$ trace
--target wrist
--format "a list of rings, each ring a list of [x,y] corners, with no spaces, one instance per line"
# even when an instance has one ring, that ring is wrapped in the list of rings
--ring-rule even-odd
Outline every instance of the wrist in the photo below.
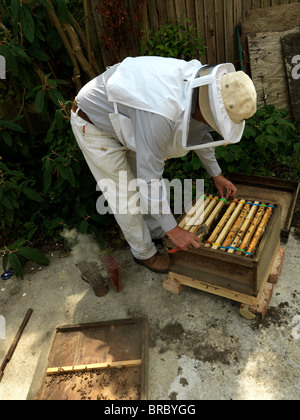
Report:
[[[220,173],[215,176],[213,176],[213,180],[214,179],[221,176],[223,177],[223,175],[221,171]]]
[[[171,230],[166,232],[166,233],[169,237],[176,233],[180,228],[178,225],[172,229]]]

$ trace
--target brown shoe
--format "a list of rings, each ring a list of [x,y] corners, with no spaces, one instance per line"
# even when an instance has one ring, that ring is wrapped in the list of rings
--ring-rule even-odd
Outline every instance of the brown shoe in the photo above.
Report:
[[[138,259],[134,257],[134,261],[138,264],[144,266],[150,270],[157,273],[167,274],[169,271],[169,266],[168,259],[160,254],[160,252],[157,252],[157,253],[148,259],[142,260]]]

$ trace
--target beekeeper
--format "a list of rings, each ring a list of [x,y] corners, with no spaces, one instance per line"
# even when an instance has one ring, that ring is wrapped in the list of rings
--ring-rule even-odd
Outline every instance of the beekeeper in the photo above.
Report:
[[[184,250],[190,246],[199,247],[197,236],[179,227],[171,211],[165,211],[142,214],[146,212],[129,212],[126,204],[133,200],[138,191],[127,187],[135,180],[143,180],[144,182],[138,193],[143,208],[149,209],[153,208],[169,209],[167,195],[163,188],[160,188],[163,176],[165,159],[181,157],[194,149],[207,171],[212,178],[221,196],[227,198],[236,194],[236,189],[232,183],[224,177],[215,157],[215,146],[238,143],[243,133],[246,119],[251,117],[256,111],[256,93],[252,81],[244,72],[236,71],[232,64],[224,64],[213,67],[204,66],[197,60],[189,61],[159,57],[126,58],[123,62],[112,67],[86,84],[79,92],[73,104],[71,115],[71,123],[74,134],[88,165],[105,197],[130,247],[135,261],[155,272],[164,273],[168,272],[168,259],[157,251],[154,241],[167,234],[174,244]],[[224,139],[215,142],[210,133],[216,130]],[[159,195],[153,193],[156,185],[160,191]]]

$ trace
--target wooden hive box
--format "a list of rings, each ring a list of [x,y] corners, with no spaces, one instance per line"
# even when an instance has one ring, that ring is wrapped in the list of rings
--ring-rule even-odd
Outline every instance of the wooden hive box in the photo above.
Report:
[[[285,179],[281,179],[262,176],[250,176],[240,173],[232,173],[230,179],[238,189],[238,193],[240,196],[245,195],[249,198],[253,199],[268,200],[281,205],[281,241],[285,243],[288,241],[291,225],[300,189],[300,182]]]
[[[168,252],[174,248],[174,245],[170,239],[165,238],[164,242],[166,250],[170,260],[171,272],[176,280],[176,275],[182,284],[197,288],[201,288],[197,280],[206,284],[238,293],[236,296],[238,301],[244,301],[242,294],[251,297],[244,302],[247,303],[255,303],[255,299],[250,298],[252,297],[257,298],[261,289],[269,274],[272,262],[280,243],[280,235],[281,227],[280,223],[281,213],[281,206],[277,204],[255,254],[253,257],[248,257],[234,253],[230,254],[219,249],[215,250],[202,245],[199,249],[192,248],[187,251],[181,250],[173,254]],[[185,282],[183,277],[186,277]]]
[[[216,235],[212,245],[206,244],[212,236],[212,231],[216,230],[220,221],[232,203],[227,202],[220,215],[217,211],[211,213],[212,217],[209,223],[213,221],[207,234],[199,237],[202,243],[199,249],[192,248],[187,251],[180,250],[174,253],[170,253],[175,247],[171,240],[166,237],[164,239],[164,246],[170,261],[170,272],[163,282],[164,288],[174,293],[179,293],[179,287],[188,286],[222,296],[249,305],[257,305],[262,296],[273,265],[281,250],[280,242],[287,242],[291,225],[293,214],[298,197],[300,184],[294,181],[258,176],[248,176],[239,173],[231,175],[230,179],[238,189],[238,200],[245,199],[245,202],[268,204],[272,209],[272,213],[267,223],[264,227],[252,255],[242,252],[241,248],[247,249],[243,243],[251,227],[254,216],[250,220],[241,240],[229,245],[232,249],[225,250],[216,245],[221,245],[225,243],[219,243],[220,236]],[[244,230],[246,217],[251,213],[249,208],[237,230],[238,234]],[[179,224],[184,228],[185,213],[179,220]],[[204,218],[204,224],[210,219]],[[262,222],[263,215],[257,225]],[[219,200],[219,196],[214,198]],[[217,207],[223,205],[219,203]]]

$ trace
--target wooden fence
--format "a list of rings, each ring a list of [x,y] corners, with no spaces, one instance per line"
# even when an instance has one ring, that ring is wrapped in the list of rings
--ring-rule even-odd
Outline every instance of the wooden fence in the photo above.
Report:
[[[148,15],[149,27],[155,30],[168,19],[172,21],[181,17],[183,12],[199,30],[204,36],[207,48],[206,55],[200,60],[204,63],[215,64],[225,62],[235,62],[239,59],[236,28],[240,23],[241,19],[247,15],[247,11],[252,9],[269,7],[282,4],[299,2],[299,0],[148,0]]]
[[[300,0],[147,0],[144,8],[141,13],[140,20],[137,24],[146,32],[150,30],[155,33],[160,25],[164,24],[169,20],[174,23],[177,19],[181,19],[183,15],[191,20],[193,25],[197,27],[199,31],[203,36],[207,48],[205,56],[200,58],[203,64],[207,63],[214,64],[225,62],[232,62],[237,64],[239,60],[238,47],[238,36],[235,29],[240,25],[241,19],[247,15],[247,11],[253,9],[262,8],[290,3],[298,3]],[[139,55],[138,47],[138,40],[127,45],[128,48],[124,48],[121,54],[121,59],[129,55]],[[103,20],[99,13],[96,14],[95,20],[98,37],[100,37],[103,30]],[[128,3],[130,11],[134,10],[134,2],[137,0],[123,0]],[[106,53],[102,50],[102,57],[104,66],[108,64],[108,58]],[[90,0],[93,7],[103,0]],[[265,28],[261,28],[262,33]]]

